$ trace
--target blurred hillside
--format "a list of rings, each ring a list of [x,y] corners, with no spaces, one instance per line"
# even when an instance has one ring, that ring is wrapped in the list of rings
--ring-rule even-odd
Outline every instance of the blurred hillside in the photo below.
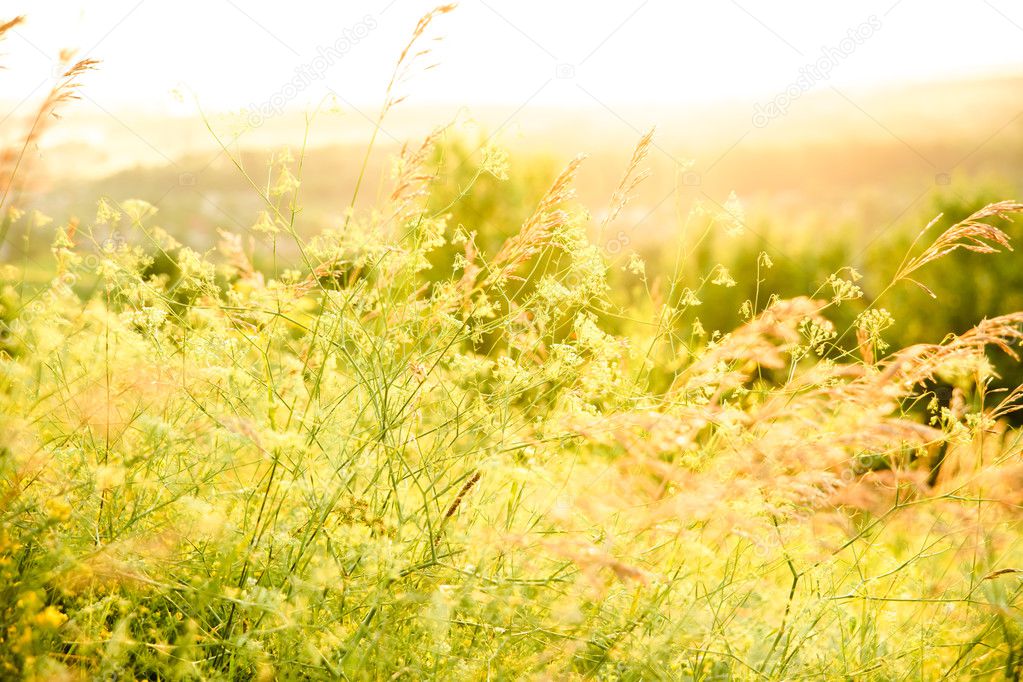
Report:
[[[574,112],[530,108],[478,110],[397,108],[387,119],[370,162],[361,204],[371,206],[386,183],[390,161],[405,140],[414,143],[438,125],[456,121],[452,134],[473,146],[490,135],[512,151],[514,162],[534,164],[541,155],[551,172],[579,152],[591,156],[580,174],[579,199],[599,217],[640,134],[657,125],[656,147],[647,162],[653,172],[619,224],[637,244],[659,240],[676,228],[678,211],[697,200],[722,205],[733,190],[744,204],[748,226],[768,230],[767,221],[783,228],[786,241],[818,230],[855,232],[864,247],[881,232],[915,214],[932,196],[964,197],[979,185],[1018,196],[1023,162],[1023,77],[923,84],[892,90],[849,92],[823,87],[794,101],[786,114],[757,127],[749,104],[735,102],[686,111],[593,108]],[[250,225],[260,202],[200,118],[116,117],[83,99],[54,130],[37,152],[35,204],[57,216],[90,214],[97,196],[144,199],[159,206],[161,225],[197,246],[211,243],[217,227],[238,228]],[[310,126],[304,167],[301,230],[313,231],[334,222],[349,202],[376,111],[345,108],[322,111]],[[273,151],[289,146],[296,157],[303,144],[304,114],[284,114],[251,129],[243,113],[211,116],[209,123],[224,145],[244,158],[246,170],[255,178],[265,178],[266,161]],[[8,124],[4,134],[16,134],[20,127]]]

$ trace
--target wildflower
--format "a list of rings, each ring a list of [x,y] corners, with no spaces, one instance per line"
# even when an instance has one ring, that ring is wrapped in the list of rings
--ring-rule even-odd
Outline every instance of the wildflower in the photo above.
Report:
[[[250,227],[255,232],[265,234],[275,234],[279,232],[279,229],[267,211],[261,211],[255,224]]]
[[[149,217],[157,212],[157,208],[151,204],[143,200],[137,199],[130,199],[122,202],[121,206],[124,212],[132,222],[136,223],[141,222],[144,218]]]
[[[572,299],[573,293],[563,283],[552,277],[545,277],[540,280],[537,286],[536,294],[538,298],[553,308]]]
[[[807,347],[813,350],[819,355],[823,355],[826,343],[837,337],[837,333],[832,323],[828,320],[821,318],[804,318],[798,328],[807,341]]]
[[[984,352],[975,352],[947,360],[939,367],[936,373],[939,379],[947,383],[965,390],[975,385],[983,384],[986,380],[995,375],[995,371],[990,360]]]
[[[65,623],[68,619],[67,615],[61,612],[57,607],[50,605],[35,615],[34,620],[36,624],[42,627],[52,629],[56,629]]]
[[[702,302],[698,297],[694,291],[688,288],[686,288],[681,291],[678,307],[680,308],[700,306]]]
[[[989,415],[982,412],[967,413],[964,418],[967,428],[974,432],[992,432],[996,426],[996,422]]]
[[[633,274],[641,277],[645,277],[645,263],[638,253],[632,252],[629,257],[629,260],[623,269]]]
[[[100,199],[97,203],[97,209],[95,218],[95,222],[99,225],[113,225],[119,222],[121,218],[121,213],[115,208],[105,199]]]
[[[895,324],[894,318],[885,308],[871,308],[860,313],[856,319],[856,328],[869,340],[873,347],[882,352],[890,346],[881,338],[881,333]]]
[[[74,243],[71,237],[70,229],[73,228],[73,223],[67,228],[62,227],[57,229],[54,240],[51,246],[51,250],[57,262],[59,272],[65,272],[71,267],[77,265],[81,262],[81,258],[74,250]]]
[[[182,279],[187,281],[191,280],[191,283],[198,284],[205,282],[212,282],[215,277],[215,269],[214,265],[203,258],[200,254],[189,248],[183,247],[178,254],[178,263],[181,273]]]
[[[739,310],[739,314],[744,320],[748,320],[752,318],[753,314],[753,303],[748,299],[744,301]]]
[[[33,227],[39,229],[53,222],[53,219],[49,216],[37,210],[32,210],[31,222]]]
[[[168,311],[165,308],[152,306],[143,306],[141,310],[131,312],[127,318],[141,329],[150,334],[154,333],[162,326],[168,315]]]
[[[745,231],[745,224],[746,216],[743,206],[735,192],[733,191],[729,195],[723,206],[723,211],[720,215],[719,219],[723,222],[725,233],[729,236],[741,236]]]
[[[862,297],[862,290],[854,282],[859,279],[858,273],[854,270],[850,270],[852,279],[848,280],[840,277],[836,274],[829,275],[828,282],[832,288],[832,302],[839,306],[842,301],[856,299]]]
[[[126,473],[123,467],[116,465],[103,465],[97,468],[95,476],[95,484],[98,491],[106,491],[119,486],[124,483]]]
[[[58,498],[54,497],[46,502],[45,507],[51,519],[57,522],[62,522],[67,520],[71,517],[72,508],[66,499]]]
[[[164,251],[174,251],[181,247],[181,243],[169,234],[163,229],[159,227],[154,227],[151,231],[151,235],[153,240],[158,247]]]
[[[460,224],[455,230],[450,240],[452,245],[464,245],[466,242],[471,240],[473,236],[469,234],[465,227]]]
[[[482,167],[484,171],[489,173],[499,180],[507,180],[510,167],[508,152],[488,142],[482,147]]]
[[[298,178],[294,176],[287,166],[281,165],[276,182],[269,192],[274,196],[282,196],[286,194],[294,192],[301,184]]]
[[[716,285],[723,286],[727,288],[736,286],[736,281],[732,277],[728,269],[724,266],[719,264],[714,271],[714,276],[711,282]]]

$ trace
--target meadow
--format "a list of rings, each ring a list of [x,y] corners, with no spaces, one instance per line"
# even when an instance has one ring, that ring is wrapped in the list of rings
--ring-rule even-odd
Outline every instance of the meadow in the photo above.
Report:
[[[1023,669],[1023,465],[1019,430],[1023,296],[1011,235],[1023,205],[981,184],[967,197],[934,199],[921,223],[894,232],[865,251],[840,236],[781,257],[747,222],[739,199],[695,205],[677,216],[670,243],[631,243],[621,225],[647,177],[656,137],[640,135],[601,206],[583,206],[575,192],[586,158],[534,159],[449,126],[395,152],[387,180],[367,205],[364,160],[343,218],[321,225],[302,211],[309,179],[304,148],[275,153],[263,166],[222,147],[255,207],[246,230],[219,229],[203,249],[163,222],[154,197],[94,197],[88,215],[44,214],[32,206],[26,150],[47,131],[54,109],[70,104],[95,63],[70,63],[22,140],[0,154],[0,323],[0,677],[5,679],[300,680],[312,679],[767,680],[1018,679]],[[411,67],[429,14],[398,61],[397,74]],[[389,88],[381,120],[401,103]]]

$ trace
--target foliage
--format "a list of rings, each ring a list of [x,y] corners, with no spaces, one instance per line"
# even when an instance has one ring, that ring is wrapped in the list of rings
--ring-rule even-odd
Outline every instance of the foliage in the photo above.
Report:
[[[494,145],[471,154],[437,134],[397,158],[392,192],[372,211],[353,210],[312,239],[300,232],[301,159],[277,156],[267,184],[251,183],[262,209],[248,234],[220,231],[217,250],[201,254],[159,227],[157,210],[145,201],[99,201],[95,216],[80,223],[32,218],[32,236],[49,241],[51,265],[33,270],[8,262],[0,273],[0,667],[4,677],[38,679],[869,679],[1019,676],[1023,646],[1021,627],[1020,438],[1007,424],[1023,394],[992,389],[994,354],[1014,357],[1023,335],[1023,313],[1009,311],[968,325],[947,317],[939,336],[904,343],[898,299],[957,258],[983,257],[992,264],[1011,243],[1003,227],[1023,206],[1009,201],[963,206],[865,275],[843,265],[841,247],[805,268],[781,263],[745,225],[733,200],[722,210],[695,209],[670,261],[610,253],[603,239],[639,181],[651,136],[643,136],[599,227],[572,201],[578,158],[554,175],[542,169],[521,176]],[[948,401],[930,401],[928,387],[940,380],[952,387]],[[26,214],[14,205],[5,207],[12,223]]]

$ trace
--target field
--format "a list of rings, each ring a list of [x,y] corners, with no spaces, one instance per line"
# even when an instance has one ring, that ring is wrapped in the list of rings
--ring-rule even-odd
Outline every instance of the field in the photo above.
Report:
[[[1019,413],[1022,407],[1023,277],[1014,251],[1021,138],[1013,126],[990,155],[962,136],[911,141],[941,168],[970,152],[955,178],[917,194],[906,169],[882,196],[869,181],[895,158],[891,139],[829,176],[835,145],[795,158],[787,145],[725,175],[740,193],[707,182],[695,193],[653,132],[632,136],[632,147],[592,149],[596,158],[511,147],[458,122],[404,145],[296,147],[265,154],[232,146],[216,119],[204,121],[220,155],[199,186],[230,207],[230,219],[212,219],[198,199],[161,202],[180,169],[159,165],[37,182],[25,154],[49,134],[51,112],[72,102],[96,65],[72,62],[32,123],[0,157],[0,678],[48,680],[399,680],[779,680],[1018,679],[1023,671],[1023,463]],[[804,177],[804,211],[786,214],[785,184]],[[433,15],[427,15],[399,60],[396,73],[409,69]],[[978,89],[991,121],[1008,119],[1017,99],[999,104]],[[403,105],[389,87],[377,127]],[[301,140],[320,123],[305,120],[293,130]],[[347,160],[343,180],[329,170],[339,154]]]

